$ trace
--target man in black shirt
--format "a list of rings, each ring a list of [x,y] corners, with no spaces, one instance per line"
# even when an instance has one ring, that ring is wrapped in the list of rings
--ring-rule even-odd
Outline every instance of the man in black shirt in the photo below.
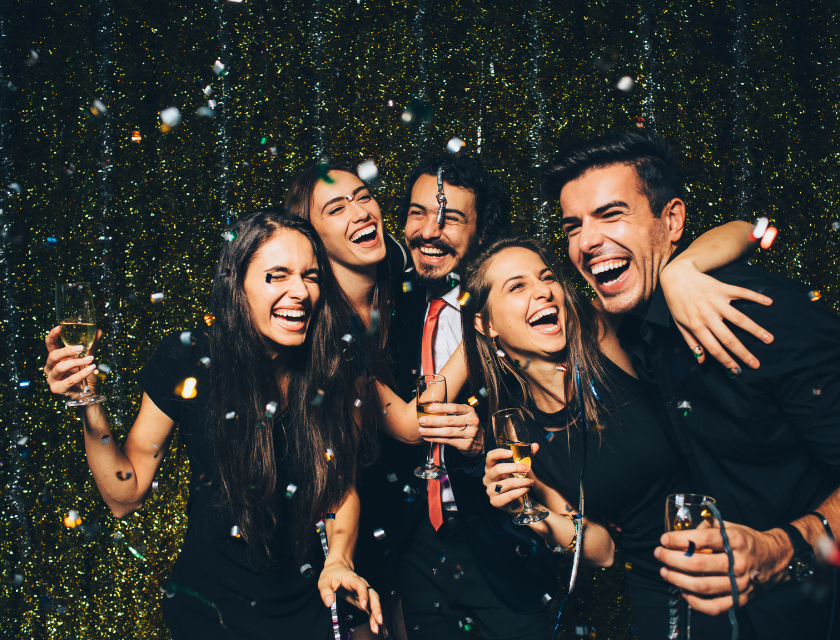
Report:
[[[545,178],[548,189],[560,199],[571,259],[596,292],[607,313],[621,316],[621,346],[632,355],[637,373],[657,383],[698,488],[715,498],[725,520],[734,560],[742,638],[830,638],[836,594],[836,569],[815,567],[814,555],[840,527],[840,318],[803,285],[745,264],[734,264],[713,273],[719,282],[751,289],[772,298],[771,306],[737,301],[731,329],[749,351],[744,371],[733,362],[729,370],[713,359],[701,363],[702,348],[689,349],[670,315],[659,281],[665,267],[679,253],[685,218],[682,173],[677,155],[658,138],[637,131],[570,144]],[[733,607],[728,565],[719,527],[666,533],[655,555],[663,563],[662,576],[681,589],[693,609],[716,615]],[[761,342],[742,329],[753,320],[774,335]]]

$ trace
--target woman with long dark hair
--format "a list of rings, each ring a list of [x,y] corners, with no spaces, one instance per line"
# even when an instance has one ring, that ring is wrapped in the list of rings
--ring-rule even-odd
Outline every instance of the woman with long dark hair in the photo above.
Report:
[[[581,299],[563,276],[545,246],[529,237],[506,238],[485,248],[468,269],[465,283],[474,306],[462,316],[470,383],[487,388],[491,411],[510,406],[520,406],[536,451],[530,467],[511,463],[509,450],[497,449],[487,454],[484,481],[492,505],[514,512],[521,508],[520,499],[529,489],[550,512],[549,518],[532,526],[558,553],[571,552],[580,537],[573,517],[578,503],[581,472],[585,489],[584,558],[603,558],[605,529],[590,518],[614,523],[622,533],[616,539],[626,564],[626,577],[640,639],[666,638],[668,627],[668,589],[653,554],[662,533],[665,500],[668,494],[690,492],[692,483],[687,464],[673,435],[657,390],[639,381],[608,320],[595,306]],[[715,637],[714,620],[706,616],[692,616],[692,632],[700,637]],[[527,478],[513,478],[515,472],[530,472]]]
[[[115,516],[122,517],[141,508],[177,423],[189,455],[192,479],[188,508],[188,530],[163,600],[164,615],[174,638],[324,638],[331,634],[330,606],[337,590],[351,591],[354,604],[370,611],[370,624],[375,630],[382,621],[378,597],[354,571],[352,559],[360,507],[354,484],[357,450],[370,438],[370,431],[361,421],[357,405],[364,402],[363,357],[351,357],[352,346],[341,340],[350,308],[337,286],[322,242],[309,224],[280,210],[263,210],[235,223],[219,257],[211,299],[212,327],[167,335],[138,377],[144,392],[140,412],[122,448],[115,443],[102,404],[82,408],[88,462],[101,494]],[[93,355],[78,361],[76,349],[60,347],[58,326],[46,336],[49,353],[45,370],[52,393],[73,397],[79,394],[82,379],[95,386]],[[325,561],[314,524],[324,517],[330,552]]]

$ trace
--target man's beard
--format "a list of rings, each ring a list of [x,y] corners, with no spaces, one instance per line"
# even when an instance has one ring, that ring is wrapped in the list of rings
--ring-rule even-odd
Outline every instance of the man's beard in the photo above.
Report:
[[[459,281],[450,277],[450,273],[456,273],[460,278],[464,268],[477,252],[479,245],[478,234],[475,234],[471,239],[464,255],[457,262],[454,269],[444,274],[438,273],[436,267],[416,265],[416,280],[420,285],[433,290],[451,290]],[[437,248],[449,254],[458,257],[455,249],[441,239],[428,241],[417,235],[408,243],[411,249],[418,248],[423,244]]]

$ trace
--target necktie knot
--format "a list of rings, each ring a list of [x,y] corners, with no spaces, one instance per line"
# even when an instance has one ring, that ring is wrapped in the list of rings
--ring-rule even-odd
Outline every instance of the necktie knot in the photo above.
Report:
[[[438,316],[442,310],[446,305],[446,301],[441,298],[432,298],[429,303],[429,308],[428,317],[434,316]]]

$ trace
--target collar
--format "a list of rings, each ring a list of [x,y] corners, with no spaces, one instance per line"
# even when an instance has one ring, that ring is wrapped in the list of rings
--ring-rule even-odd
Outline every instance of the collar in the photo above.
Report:
[[[460,286],[458,284],[441,297],[449,306],[460,312],[460,305],[458,301],[458,298],[460,294]],[[426,292],[426,301],[427,303],[434,297],[432,292],[427,287]]]

